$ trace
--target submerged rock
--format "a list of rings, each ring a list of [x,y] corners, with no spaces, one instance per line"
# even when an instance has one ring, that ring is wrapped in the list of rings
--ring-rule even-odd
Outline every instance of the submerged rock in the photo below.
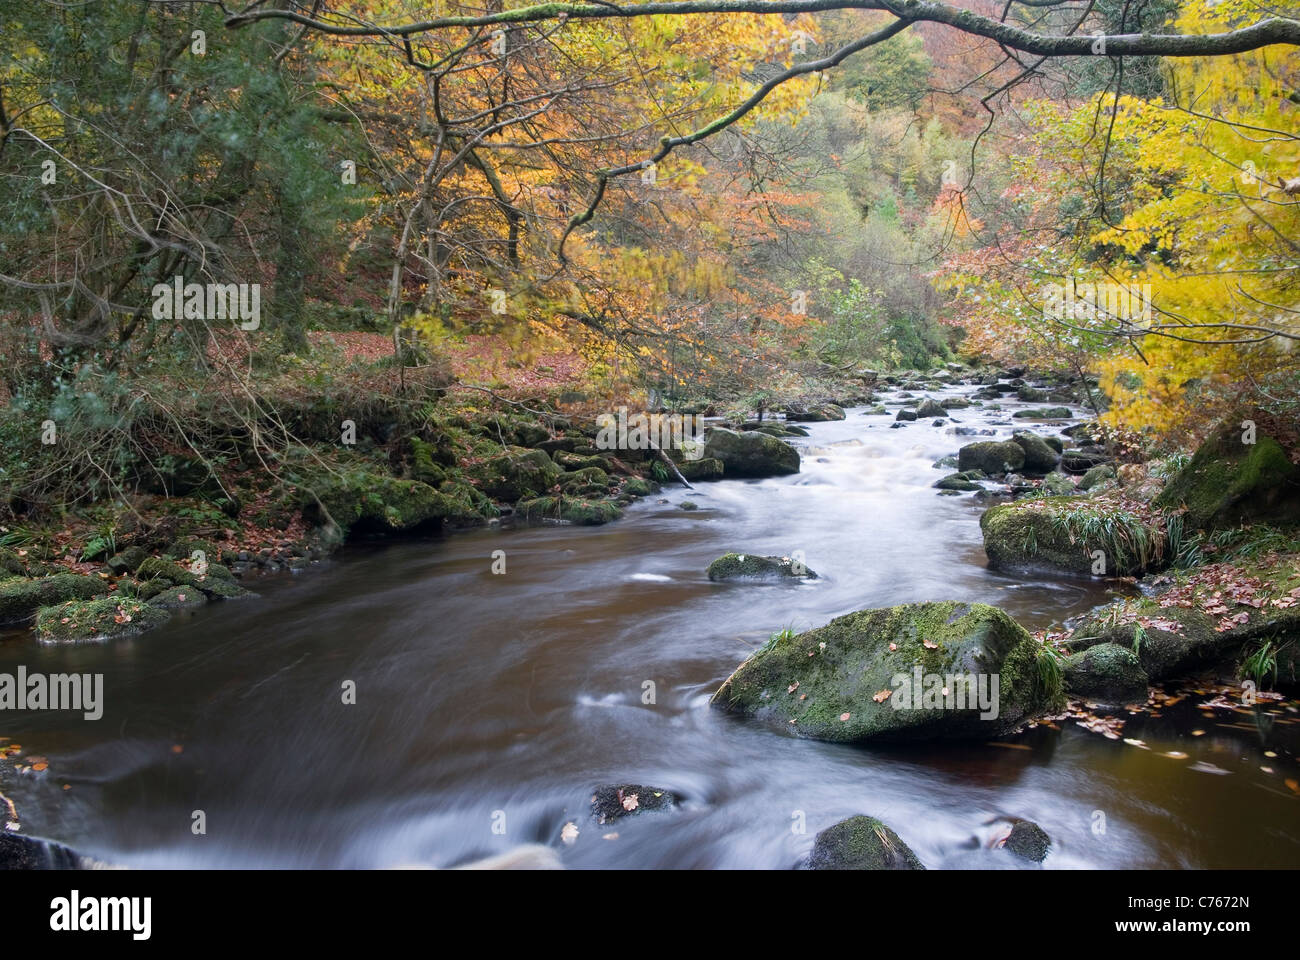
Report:
[[[817,579],[817,574],[806,566],[788,557],[763,556],[748,554],[728,553],[712,562],[708,568],[708,578],[712,581],[743,579],[775,580],[780,579]]]
[[[765,434],[754,432],[743,433],[715,427],[710,430],[707,437],[704,454],[705,458],[719,460],[723,463],[727,477],[763,477],[799,473],[800,459],[798,451],[783,441]]]
[[[669,790],[638,784],[617,784],[598,787],[591,797],[592,816],[598,824],[604,824],[646,812],[661,812],[673,810],[680,803],[680,797]]]
[[[1131,650],[1113,643],[1101,643],[1068,657],[1064,663],[1065,685],[1069,692],[1077,696],[1112,704],[1142,703],[1147,699],[1149,679],[1138,656]]]
[[[1051,845],[1050,837],[1041,827],[1029,820],[1019,820],[1014,825],[1003,845],[1005,849],[1022,858],[1034,862],[1042,862],[1046,857]]]
[[[880,821],[866,816],[855,816],[817,833],[808,867],[817,870],[924,870],[924,866],[914,853],[893,830]]]
[[[1007,732],[1031,716],[1062,703],[1060,677],[1042,668],[1037,658],[1047,655],[1025,630],[1001,609],[985,605],[944,602],[914,604],[851,613],[800,635],[778,634],[737,669],[711,699],[714,706],[750,716],[803,737],[846,742],[879,739],[986,738]]]
[[[70,848],[56,842],[7,832],[0,834],[0,870],[66,870],[87,869],[95,864],[90,860]]]

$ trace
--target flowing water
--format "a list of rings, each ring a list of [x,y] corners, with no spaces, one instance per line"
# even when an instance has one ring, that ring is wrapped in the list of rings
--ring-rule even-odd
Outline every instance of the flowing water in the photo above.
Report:
[[[134,639],[100,645],[40,646],[24,632],[0,640],[0,670],[104,673],[106,709],[98,722],[67,713],[0,714],[0,734],[47,758],[49,770],[0,778],[26,833],[50,837],[110,862],[143,867],[327,867],[446,866],[529,842],[554,844],[573,867],[790,868],[810,851],[815,832],[851,814],[867,813],[887,821],[931,868],[1023,866],[990,845],[1008,816],[1033,819],[1053,837],[1049,867],[1262,867],[1300,864],[1300,799],[1284,782],[1300,775],[1297,715],[1283,708],[1207,719],[1190,705],[1131,720],[1123,736],[1145,740],[1146,750],[1062,722],[1060,730],[1038,728],[1006,745],[977,742],[864,748],[797,739],[709,708],[708,698],[730,672],[775,630],[811,628],[850,610],[937,598],[1000,604],[1030,629],[1046,628],[1109,598],[1112,583],[1003,575],[987,570],[973,498],[936,496],[934,460],[972,440],[925,421],[890,430],[891,418],[850,411],[846,421],[811,425],[797,476],[668,488],[604,527],[493,528],[374,547],[359,546],[305,573],[253,582],[258,598],[214,604]],[[728,551],[803,556],[822,579],[800,584],[714,584],[703,573],[711,560]],[[669,788],[685,797],[681,809],[598,826],[587,815],[594,786],[630,782]],[[1011,433],[1013,401],[1002,411],[954,410],[960,425]],[[581,831],[572,847],[557,840],[569,820]],[[202,810],[207,834],[192,833],[192,815]],[[506,573],[491,572],[496,550],[505,551]],[[355,682],[356,704],[342,703],[346,681]]]

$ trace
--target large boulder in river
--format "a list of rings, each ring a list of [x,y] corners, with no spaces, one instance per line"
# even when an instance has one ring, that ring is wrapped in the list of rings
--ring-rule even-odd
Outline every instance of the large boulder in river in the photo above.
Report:
[[[1280,444],[1274,438],[1261,434],[1248,434],[1237,421],[1225,424],[1203,443],[1186,467],[1173,478],[1154,502],[1157,507],[1172,509],[1185,506],[1188,519],[1195,527],[1213,529],[1254,522],[1288,525],[1300,523],[1300,467],[1291,461]]]
[[[717,459],[723,463],[726,477],[766,477],[800,472],[800,457],[798,451],[783,441],[763,433],[753,432],[741,432],[715,427],[708,432],[704,454],[705,459]]]
[[[991,606],[949,601],[860,611],[837,618],[823,627],[794,636],[778,634],[737,669],[711,699],[715,706],[750,716],[800,736],[832,741],[903,740],[950,738],[991,738],[1015,728],[1021,721],[1061,703],[1060,677],[1040,667],[1041,647],[1006,612]]]
[[[817,834],[808,864],[809,869],[824,870],[924,870],[924,866],[909,847],[886,824],[868,816],[856,816],[833,825]]]
[[[1025,570],[1045,569],[1065,571],[1082,575],[1117,576],[1141,574],[1159,565],[1164,559],[1164,534],[1147,520],[1110,502],[1063,496],[1020,500],[991,507],[979,520],[991,569]]]
[[[748,580],[816,579],[818,575],[801,562],[788,557],[776,557],[747,554],[728,553],[712,562],[707,570],[710,581]]]
[[[1021,447],[1024,453],[1023,472],[1039,475],[1045,475],[1055,469],[1060,458],[1057,452],[1042,438],[1030,432],[1018,431],[1012,436],[1012,442]]]
[[[1015,442],[982,441],[966,445],[959,450],[958,459],[958,471],[963,472],[978,468],[988,475],[1003,474],[1008,472],[1021,470],[1025,465],[1025,449]]]

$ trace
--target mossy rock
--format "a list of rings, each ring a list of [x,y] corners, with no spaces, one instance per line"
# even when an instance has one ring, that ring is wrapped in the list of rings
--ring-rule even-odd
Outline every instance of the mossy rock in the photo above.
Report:
[[[684,460],[677,463],[678,469],[684,479],[690,482],[702,482],[722,479],[726,470],[723,461],[716,458],[706,457],[693,460]]]
[[[1205,529],[1217,529],[1249,522],[1268,522],[1280,525],[1300,525],[1300,467],[1291,462],[1282,446],[1270,436],[1257,435],[1253,444],[1243,443],[1243,431],[1237,424],[1229,423],[1219,428],[1196,452],[1188,465],[1173,478],[1154,502],[1157,507],[1168,509],[1186,508],[1186,516],[1192,525]]]
[[[482,519],[491,519],[500,516],[500,511],[487,496],[471,485],[462,481],[448,480],[440,484],[439,491],[451,501],[455,509],[454,513],[448,515],[448,520],[459,522],[472,522]]]
[[[915,410],[905,408],[897,411],[895,418],[896,422],[913,422],[918,420],[918,415]]]
[[[1077,487],[1071,478],[1060,472],[1054,471],[1047,474],[1042,480],[1042,488],[1054,496],[1069,496],[1077,493]]]
[[[987,605],[940,601],[861,611],[837,618],[825,626],[793,637],[780,633],[746,661],[726,681],[710,701],[721,708],[756,718],[775,728],[813,739],[845,741],[989,738],[1013,730],[1026,719],[1064,703],[1059,673],[1046,669],[1040,658],[1048,655],[1005,611]],[[983,711],[969,685],[955,678],[974,675],[987,699]],[[913,695],[918,670],[922,688]]]
[[[591,816],[598,824],[602,825],[649,812],[664,812],[673,810],[680,803],[680,798],[670,790],[637,784],[614,784],[596,788],[591,799]]]
[[[73,600],[62,604],[40,608],[36,620],[36,636],[42,642],[70,642],[113,639],[139,633],[165,623],[171,617],[167,611],[153,606],[140,599],[108,596],[90,600]]]
[[[792,404],[786,408],[786,419],[793,422],[822,422],[844,420],[846,416],[844,409],[835,403],[826,402],[812,405]]]
[[[1033,433],[1018,431],[1012,436],[1012,441],[1021,447],[1024,452],[1023,471],[1035,475],[1044,475],[1054,470],[1059,460],[1059,454],[1041,437]]]
[[[799,452],[780,439],[752,431],[743,433],[716,427],[708,431],[703,458],[721,460],[728,477],[764,477],[798,473],[800,466]]]
[[[918,419],[926,419],[948,417],[948,412],[945,408],[944,404],[934,399],[926,397],[919,405],[916,411],[916,415]]]
[[[992,476],[1022,469],[1025,464],[1025,449],[1015,442],[981,441],[962,446],[958,453],[958,471],[965,471],[979,469]]]
[[[591,500],[562,496],[546,496],[522,502],[516,508],[519,516],[526,520],[545,520],[582,525],[599,525],[618,519],[621,513],[618,503],[608,500]]]
[[[732,553],[717,558],[709,565],[707,573],[710,581],[750,580],[817,579],[817,573],[789,557],[777,557]]]
[[[924,870],[924,866],[914,853],[893,830],[879,820],[866,816],[855,816],[817,833],[808,865],[809,869],[820,870]]]
[[[659,484],[651,480],[635,476],[626,478],[620,491],[625,495],[635,497],[644,497],[657,492],[661,489]]]
[[[209,540],[191,537],[179,539],[170,544],[162,555],[174,559],[191,560],[196,553],[201,553],[206,560],[215,561],[220,554],[220,549]]]
[[[1203,668],[1233,660],[1251,645],[1267,640],[1280,647],[1300,640],[1300,608],[1280,609],[1269,607],[1250,611],[1246,622],[1220,631],[1218,621],[1198,609],[1173,606],[1164,609],[1152,601],[1143,599],[1105,607],[1085,619],[1076,626],[1067,644],[1074,650],[1086,650],[1102,644],[1113,644],[1134,651],[1148,676],[1156,681],[1180,678]]]
[[[208,602],[208,598],[203,591],[191,586],[173,586],[161,591],[148,600],[149,605],[160,608],[170,610],[191,609],[203,606]]]
[[[417,481],[363,471],[351,471],[340,475],[333,475],[316,482],[316,495],[328,513],[328,517],[304,489],[301,495],[304,515],[313,523],[324,524],[331,519],[338,526],[341,537],[358,528],[389,534],[412,531],[445,520],[478,520],[480,515],[464,502]]]
[[[550,431],[536,423],[525,421],[520,421],[513,426],[512,433],[513,440],[519,447],[535,448],[551,438]]]
[[[108,593],[110,587],[100,578],[68,573],[62,573],[38,579],[12,578],[0,582],[0,626],[12,626],[29,622],[39,609],[74,600],[85,600]]]
[[[545,451],[511,446],[505,452],[464,468],[464,473],[486,495],[500,501],[511,502],[537,496],[550,490],[562,471]]]
[[[1113,467],[1108,464],[1100,464],[1091,468],[1083,475],[1078,484],[1078,489],[1085,492],[1091,491],[1104,481],[1115,479],[1116,473]]]
[[[556,481],[566,493],[571,493],[574,488],[594,487],[601,492],[607,491],[613,482],[609,476],[602,468],[592,466],[572,471],[567,471],[559,475]]]
[[[932,484],[934,488],[941,490],[958,491],[972,491],[982,489],[979,484],[968,479],[964,473],[953,473]]]
[[[435,461],[436,450],[434,445],[418,437],[411,437],[409,441],[411,456],[411,475],[413,479],[435,488],[439,487],[447,478],[446,470],[443,465]]]
[[[1113,643],[1101,643],[1068,657],[1064,663],[1065,684],[1070,693],[1077,696],[1110,704],[1144,703],[1147,697],[1149,679],[1138,656],[1132,650]]]
[[[590,456],[584,456],[565,451],[558,451],[553,455],[554,462],[567,471],[571,472],[594,468],[604,473],[608,473],[613,470],[613,466],[608,457],[598,455]]]
[[[165,558],[151,557],[140,564],[135,575],[142,585],[142,592],[152,581],[162,581],[168,585],[164,590],[174,586],[188,586],[212,597],[233,598],[248,595],[248,591],[239,586],[230,570],[221,564],[209,563],[202,575],[174,561]],[[149,591],[145,598],[155,596],[162,592],[155,589]]]
[[[1003,845],[1004,849],[1028,861],[1041,863],[1046,857],[1050,849],[1051,843],[1050,837],[1041,827],[1029,820],[1019,820],[1014,825]]]
[[[1163,533],[1135,515],[1121,511],[1109,504],[1083,500],[1077,497],[1050,497],[1024,500],[992,507],[981,516],[980,523],[990,567],[994,569],[1015,570],[1050,569],[1091,576],[1096,565],[1095,551],[1102,551],[1105,567],[1098,572],[1107,576],[1137,575],[1158,567],[1163,559]],[[1113,538],[1089,529],[1101,527],[1089,520],[1107,519],[1107,528],[1118,532]]]
[[[108,559],[107,565],[114,574],[120,576],[134,571],[149,556],[142,547],[134,545],[126,548]]]
[[[1075,415],[1067,408],[1062,406],[1033,408],[1017,411],[1013,414],[1013,418],[1026,419],[1069,419]]]

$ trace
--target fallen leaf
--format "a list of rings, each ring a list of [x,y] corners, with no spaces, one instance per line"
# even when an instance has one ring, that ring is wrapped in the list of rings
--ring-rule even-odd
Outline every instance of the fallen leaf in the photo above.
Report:
[[[625,810],[630,812],[638,808],[639,803],[637,794],[630,794],[622,797],[622,805]]]
[[[571,845],[576,842],[579,834],[579,830],[574,822],[567,822],[563,827],[561,833],[561,840],[567,845]]]
[[[881,703],[888,699],[892,695],[893,689],[884,689],[873,695],[873,700],[877,703]],[[840,719],[847,719],[848,715],[846,714]]]
[[[849,720],[851,715],[849,712],[844,712],[846,713],[841,714],[839,718],[843,723]]]

